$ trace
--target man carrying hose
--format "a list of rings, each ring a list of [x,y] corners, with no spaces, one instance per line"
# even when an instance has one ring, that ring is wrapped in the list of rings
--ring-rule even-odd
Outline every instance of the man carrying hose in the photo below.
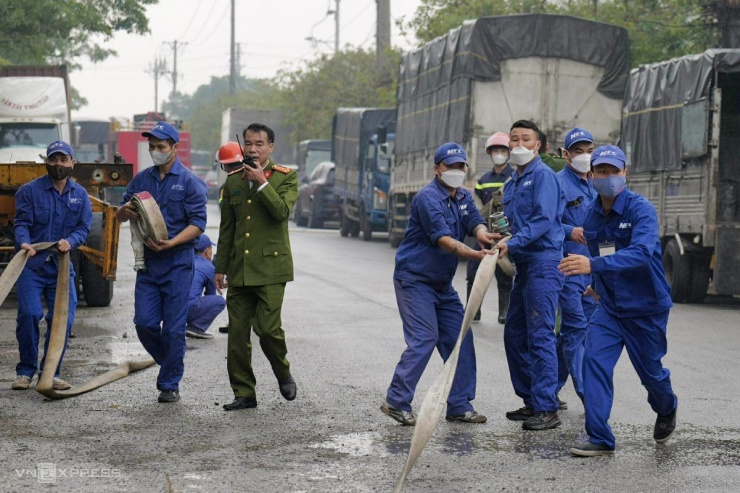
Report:
[[[57,255],[50,251],[36,252],[31,245],[42,242],[57,242],[57,249],[61,252],[67,252],[83,244],[87,237],[92,221],[92,212],[87,190],[69,179],[75,163],[72,148],[65,142],[57,141],[48,145],[46,163],[47,175],[38,178],[20,187],[15,195],[16,210],[14,232],[17,250],[27,250],[29,259],[17,282],[18,310],[16,334],[19,346],[20,361],[16,368],[17,376],[11,385],[14,390],[27,390],[36,371],[43,368],[50,337],[59,265]],[[73,268],[70,264],[69,305],[65,343],[65,349],[74,319],[77,302]],[[42,294],[48,308],[46,317],[47,329],[41,366],[38,365],[39,322],[43,315]],[[53,390],[65,390],[72,386],[59,378],[64,351],[63,351],[53,379]]]
[[[158,401],[164,403],[179,402],[179,383],[184,373],[185,337],[189,293],[193,276],[195,239],[204,232],[206,225],[206,185],[181,164],[176,155],[180,135],[173,126],[165,122],[159,122],[149,131],[141,134],[149,140],[149,150],[154,166],[140,171],[129,184],[116,214],[119,221],[125,222],[130,219],[143,220],[130,201],[134,194],[144,192],[151,194],[160,209],[166,225],[168,239],[155,243],[149,238],[145,250],[145,269],[137,272],[135,292],[135,311],[134,320],[139,340],[160,367],[156,388],[160,391]]]
[[[464,149],[456,143],[446,143],[438,148],[434,157],[434,179],[413,198],[407,231],[396,255],[394,284],[397,302],[403,325],[404,338],[407,345],[396,368],[381,411],[404,425],[415,426],[416,418],[411,405],[416,387],[435,348],[446,362],[454,347],[463,323],[464,309],[459,297],[452,284],[459,258],[482,260],[492,250],[475,250],[462,243],[467,235],[475,237],[481,245],[490,245],[495,238],[488,230],[469,192],[462,188],[466,174],[467,158]],[[487,418],[474,410],[471,401],[475,398],[476,380],[476,364],[472,330],[466,336],[461,346],[458,366],[447,403],[447,420],[469,423],[484,423]]]

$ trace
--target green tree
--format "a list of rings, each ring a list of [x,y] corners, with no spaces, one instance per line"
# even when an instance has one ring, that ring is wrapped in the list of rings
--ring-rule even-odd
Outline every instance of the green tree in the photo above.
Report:
[[[334,113],[338,107],[395,107],[398,67],[400,63],[400,53],[396,51],[389,51],[383,64],[378,66],[374,50],[365,50],[361,48],[346,48],[335,55],[323,55],[306,63],[304,67],[293,70],[280,72],[275,79],[279,108],[284,110],[287,122],[295,127],[293,140],[297,142],[309,138],[331,138],[331,126]]]
[[[422,43],[444,34],[450,29],[457,27],[465,20],[490,15],[501,15],[521,13],[551,13],[572,15],[623,27],[628,30],[632,49],[631,58],[633,66],[659,61],[682,55],[701,52],[717,44],[718,34],[709,28],[702,10],[702,0],[562,0],[558,1],[536,0],[422,0],[422,4],[408,21],[402,20],[400,24],[404,32],[415,34]]]

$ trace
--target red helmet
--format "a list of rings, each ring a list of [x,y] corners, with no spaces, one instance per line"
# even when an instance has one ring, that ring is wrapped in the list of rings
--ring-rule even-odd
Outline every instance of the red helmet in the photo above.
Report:
[[[487,139],[485,148],[487,153],[491,147],[498,146],[502,146],[508,148],[510,139],[508,134],[501,132],[496,132]]]
[[[217,161],[222,164],[228,164],[235,163],[243,161],[243,157],[242,152],[240,146],[237,142],[230,141],[220,147],[217,157]]]

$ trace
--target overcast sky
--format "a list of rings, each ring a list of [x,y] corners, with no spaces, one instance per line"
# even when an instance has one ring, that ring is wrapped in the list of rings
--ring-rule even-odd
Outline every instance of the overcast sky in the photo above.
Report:
[[[151,33],[144,36],[117,34],[109,44],[119,55],[97,64],[82,60],[83,68],[70,74],[72,85],[89,101],[88,105],[73,113],[73,117],[108,118],[112,116],[130,118],[136,113],[143,113],[154,109],[154,78],[146,72],[157,56],[164,58],[172,71],[173,54],[172,43],[178,41],[178,92],[192,94],[197,87],[208,83],[211,77],[228,75],[230,55],[230,0],[160,0],[159,4],[146,9]],[[271,78],[279,69],[299,67],[302,61],[313,59],[317,53],[332,53],[334,45],[334,15],[327,15],[328,7],[334,8],[335,0],[236,0],[236,42],[241,44],[241,74],[251,78]],[[375,49],[376,0],[340,0],[340,43]],[[402,16],[410,19],[421,0],[391,0],[392,44],[405,49],[410,48],[415,40],[401,38],[394,21]],[[161,77],[159,81],[159,103],[168,98],[172,88],[171,77]],[[313,44],[305,39],[312,36],[320,41]]]

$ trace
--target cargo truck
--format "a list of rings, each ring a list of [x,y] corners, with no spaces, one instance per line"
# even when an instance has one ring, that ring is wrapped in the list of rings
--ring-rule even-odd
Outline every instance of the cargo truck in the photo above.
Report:
[[[338,108],[333,119],[332,160],[335,164],[334,196],[341,206],[340,219],[340,236],[362,236],[363,241],[370,241],[374,231],[387,231],[387,196],[390,184],[390,171],[395,142],[396,109],[360,108]]]
[[[520,119],[532,120],[547,134],[552,150],[563,144],[566,131],[575,127],[589,129],[598,144],[615,143],[619,138],[622,102],[629,73],[629,41],[626,29],[568,16],[528,14],[524,15],[486,17],[470,21],[404,56],[400,67],[397,107],[397,142],[388,203],[388,225],[390,246],[397,247],[405,234],[412,197],[433,178],[433,155],[438,146],[451,140],[465,147],[469,166],[465,186],[472,188],[481,175],[491,168],[492,164],[484,148],[486,139],[496,131],[508,132],[513,122]]]
[[[651,200],[657,209],[663,254],[663,263],[670,286],[672,299],[676,302],[700,303],[704,300],[710,285],[716,294],[740,295],[740,152],[740,49],[709,51],[636,68],[631,72],[628,91],[625,96],[621,145],[628,160],[628,187]]]

